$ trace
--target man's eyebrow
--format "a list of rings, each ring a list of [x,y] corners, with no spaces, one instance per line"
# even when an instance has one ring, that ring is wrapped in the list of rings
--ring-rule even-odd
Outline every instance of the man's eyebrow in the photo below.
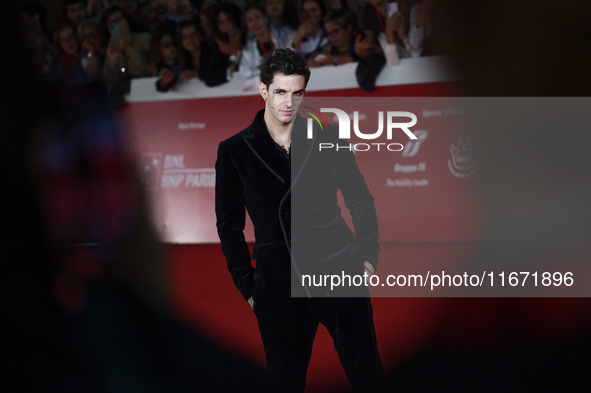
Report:
[[[286,92],[286,90],[282,88],[277,88],[273,90],[273,92],[278,93]],[[294,94],[301,93],[302,93],[306,90],[305,89],[301,89],[296,91],[295,90]]]

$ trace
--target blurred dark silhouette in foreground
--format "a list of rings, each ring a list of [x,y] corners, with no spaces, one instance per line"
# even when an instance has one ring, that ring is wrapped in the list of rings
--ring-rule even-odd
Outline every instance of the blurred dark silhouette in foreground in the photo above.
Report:
[[[485,266],[511,271],[543,271],[564,272],[577,267],[580,273],[575,275],[580,283],[589,281],[589,239],[591,235],[591,183],[589,179],[591,135],[588,122],[571,127],[554,127],[564,118],[572,124],[577,120],[560,117],[573,112],[557,103],[556,112],[534,114],[528,124],[515,124],[505,115],[497,113],[496,123],[503,126],[470,130],[478,157],[478,177],[486,221],[481,263]],[[429,347],[388,375],[392,391],[459,392],[567,392],[591,391],[591,302],[589,298],[507,298],[503,299],[454,299],[455,309],[450,310],[447,323]],[[472,97],[524,97],[524,103],[531,97],[583,97],[591,94],[591,25],[588,21],[591,3],[583,1],[558,2],[525,0],[521,1],[444,0],[442,20],[447,47],[445,51],[463,76],[463,94]]]
[[[255,391],[260,369],[224,351],[171,318],[167,298],[166,278],[161,249],[148,217],[145,197],[138,178],[128,160],[121,132],[107,102],[107,96],[101,85],[69,84],[50,88],[42,82],[30,63],[20,32],[17,15],[10,2],[1,2],[0,7],[0,26],[3,54],[0,64],[2,114],[0,118],[3,151],[0,166],[3,182],[1,226],[2,258],[2,391],[21,392],[218,392]]]

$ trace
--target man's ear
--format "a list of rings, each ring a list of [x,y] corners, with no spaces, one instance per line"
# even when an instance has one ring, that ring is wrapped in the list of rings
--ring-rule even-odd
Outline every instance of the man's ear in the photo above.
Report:
[[[259,90],[261,95],[265,102],[267,100],[268,93],[266,85],[262,82],[259,82]]]

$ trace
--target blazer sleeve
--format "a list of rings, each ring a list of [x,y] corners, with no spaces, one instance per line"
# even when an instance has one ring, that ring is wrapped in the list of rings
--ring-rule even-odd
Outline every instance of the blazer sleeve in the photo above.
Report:
[[[336,171],[338,184],[344,199],[345,205],[350,212],[354,227],[356,242],[365,259],[377,268],[379,249],[378,236],[379,234],[377,216],[373,198],[368,189],[365,180],[358,167],[353,153],[342,148],[337,154],[337,166]],[[345,141],[340,141],[343,143],[349,143]]]
[[[235,285],[246,300],[251,297],[251,289],[255,269],[252,267],[250,253],[244,236],[245,220],[246,215],[244,198],[241,180],[235,163],[232,159],[228,147],[225,142],[219,144],[217,160],[215,166],[216,172],[215,195],[216,224],[222,250],[225,256],[227,265]]]

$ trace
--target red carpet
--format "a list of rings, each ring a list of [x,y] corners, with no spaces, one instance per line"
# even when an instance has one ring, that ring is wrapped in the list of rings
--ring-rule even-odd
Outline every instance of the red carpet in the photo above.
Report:
[[[380,354],[386,371],[393,370],[411,356],[434,347],[475,348],[493,347],[510,339],[545,340],[556,340],[583,330],[589,326],[591,313],[588,299],[525,299],[373,298],[374,318]],[[219,244],[207,245],[166,245],[171,293],[179,318],[229,350],[264,366],[264,354],[254,314],[232,283]],[[308,392],[317,392],[348,388],[348,384],[326,329],[320,328],[316,339],[308,375]],[[445,244],[409,245],[383,245],[381,258],[397,258],[402,261],[419,261],[436,257],[440,260],[453,261],[467,258],[476,251],[476,246],[464,244]]]

